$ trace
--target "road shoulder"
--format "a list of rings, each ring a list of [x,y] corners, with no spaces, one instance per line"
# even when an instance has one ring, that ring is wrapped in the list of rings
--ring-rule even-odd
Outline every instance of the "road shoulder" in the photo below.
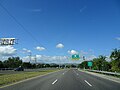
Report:
[[[120,83],[120,78],[114,77],[115,76],[110,76],[102,74],[94,73],[95,72],[90,72],[78,69],[79,71],[89,74],[99,77],[105,79],[119,83]]]

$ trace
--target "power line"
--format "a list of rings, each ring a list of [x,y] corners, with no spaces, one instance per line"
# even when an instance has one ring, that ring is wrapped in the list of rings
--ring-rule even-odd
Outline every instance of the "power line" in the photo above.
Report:
[[[44,45],[40,44],[38,40],[33,36],[31,32],[26,29],[22,23],[21,25],[21,22],[16,19],[15,16],[14,16],[10,13],[6,7],[4,7],[0,2],[0,5],[7,13],[19,26],[27,33],[31,36],[31,37],[38,45],[42,46]],[[52,52],[54,51],[50,51],[48,52]]]
[[[25,25],[23,25],[15,18],[16,17],[12,15],[7,9],[8,8],[5,8],[0,2],[0,5],[7,13],[19,26],[27,33],[31,36],[34,41],[39,44],[38,40],[31,34],[32,33],[28,31],[24,26]]]

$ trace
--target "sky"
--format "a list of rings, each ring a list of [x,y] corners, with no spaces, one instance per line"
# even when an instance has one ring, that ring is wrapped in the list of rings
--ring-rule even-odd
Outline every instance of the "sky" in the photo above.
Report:
[[[68,58],[73,54],[80,54],[80,57],[85,56],[87,60],[90,60],[100,55],[104,55],[109,56],[111,52],[114,48],[119,48],[120,46],[120,1],[118,0],[0,0],[0,38],[14,38],[18,39],[18,43],[13,46],[0,46],[0,57],[3,61],[6,57],[11,56],[20,56],[23,60],[24,61],[29,61],[29,56],[27,55],[31,54],[34,61],[34,56],[36,55],[38,62],[51,63],[78,63],[82,61],[82,59],[78,61],[73,61]]]

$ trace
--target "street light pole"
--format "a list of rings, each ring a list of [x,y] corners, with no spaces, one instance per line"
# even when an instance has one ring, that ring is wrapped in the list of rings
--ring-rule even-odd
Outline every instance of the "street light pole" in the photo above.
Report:
[[[61,60],[59,55],[59,68],[60,70],[60,66],[61,62],[60,60]]]
[[[85,56],[83,56],[83,60],[85,61]],[[85,69],[85,64],[84,66],[84,71]]]

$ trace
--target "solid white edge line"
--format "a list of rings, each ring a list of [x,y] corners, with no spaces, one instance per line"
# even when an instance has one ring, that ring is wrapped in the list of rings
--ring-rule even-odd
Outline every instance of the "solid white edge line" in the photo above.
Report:
[[[86,80],[84,80],[88,85],[92,87],[92,85]]]
[[[57,79],[51,84],[55,84],[58,80]]]

